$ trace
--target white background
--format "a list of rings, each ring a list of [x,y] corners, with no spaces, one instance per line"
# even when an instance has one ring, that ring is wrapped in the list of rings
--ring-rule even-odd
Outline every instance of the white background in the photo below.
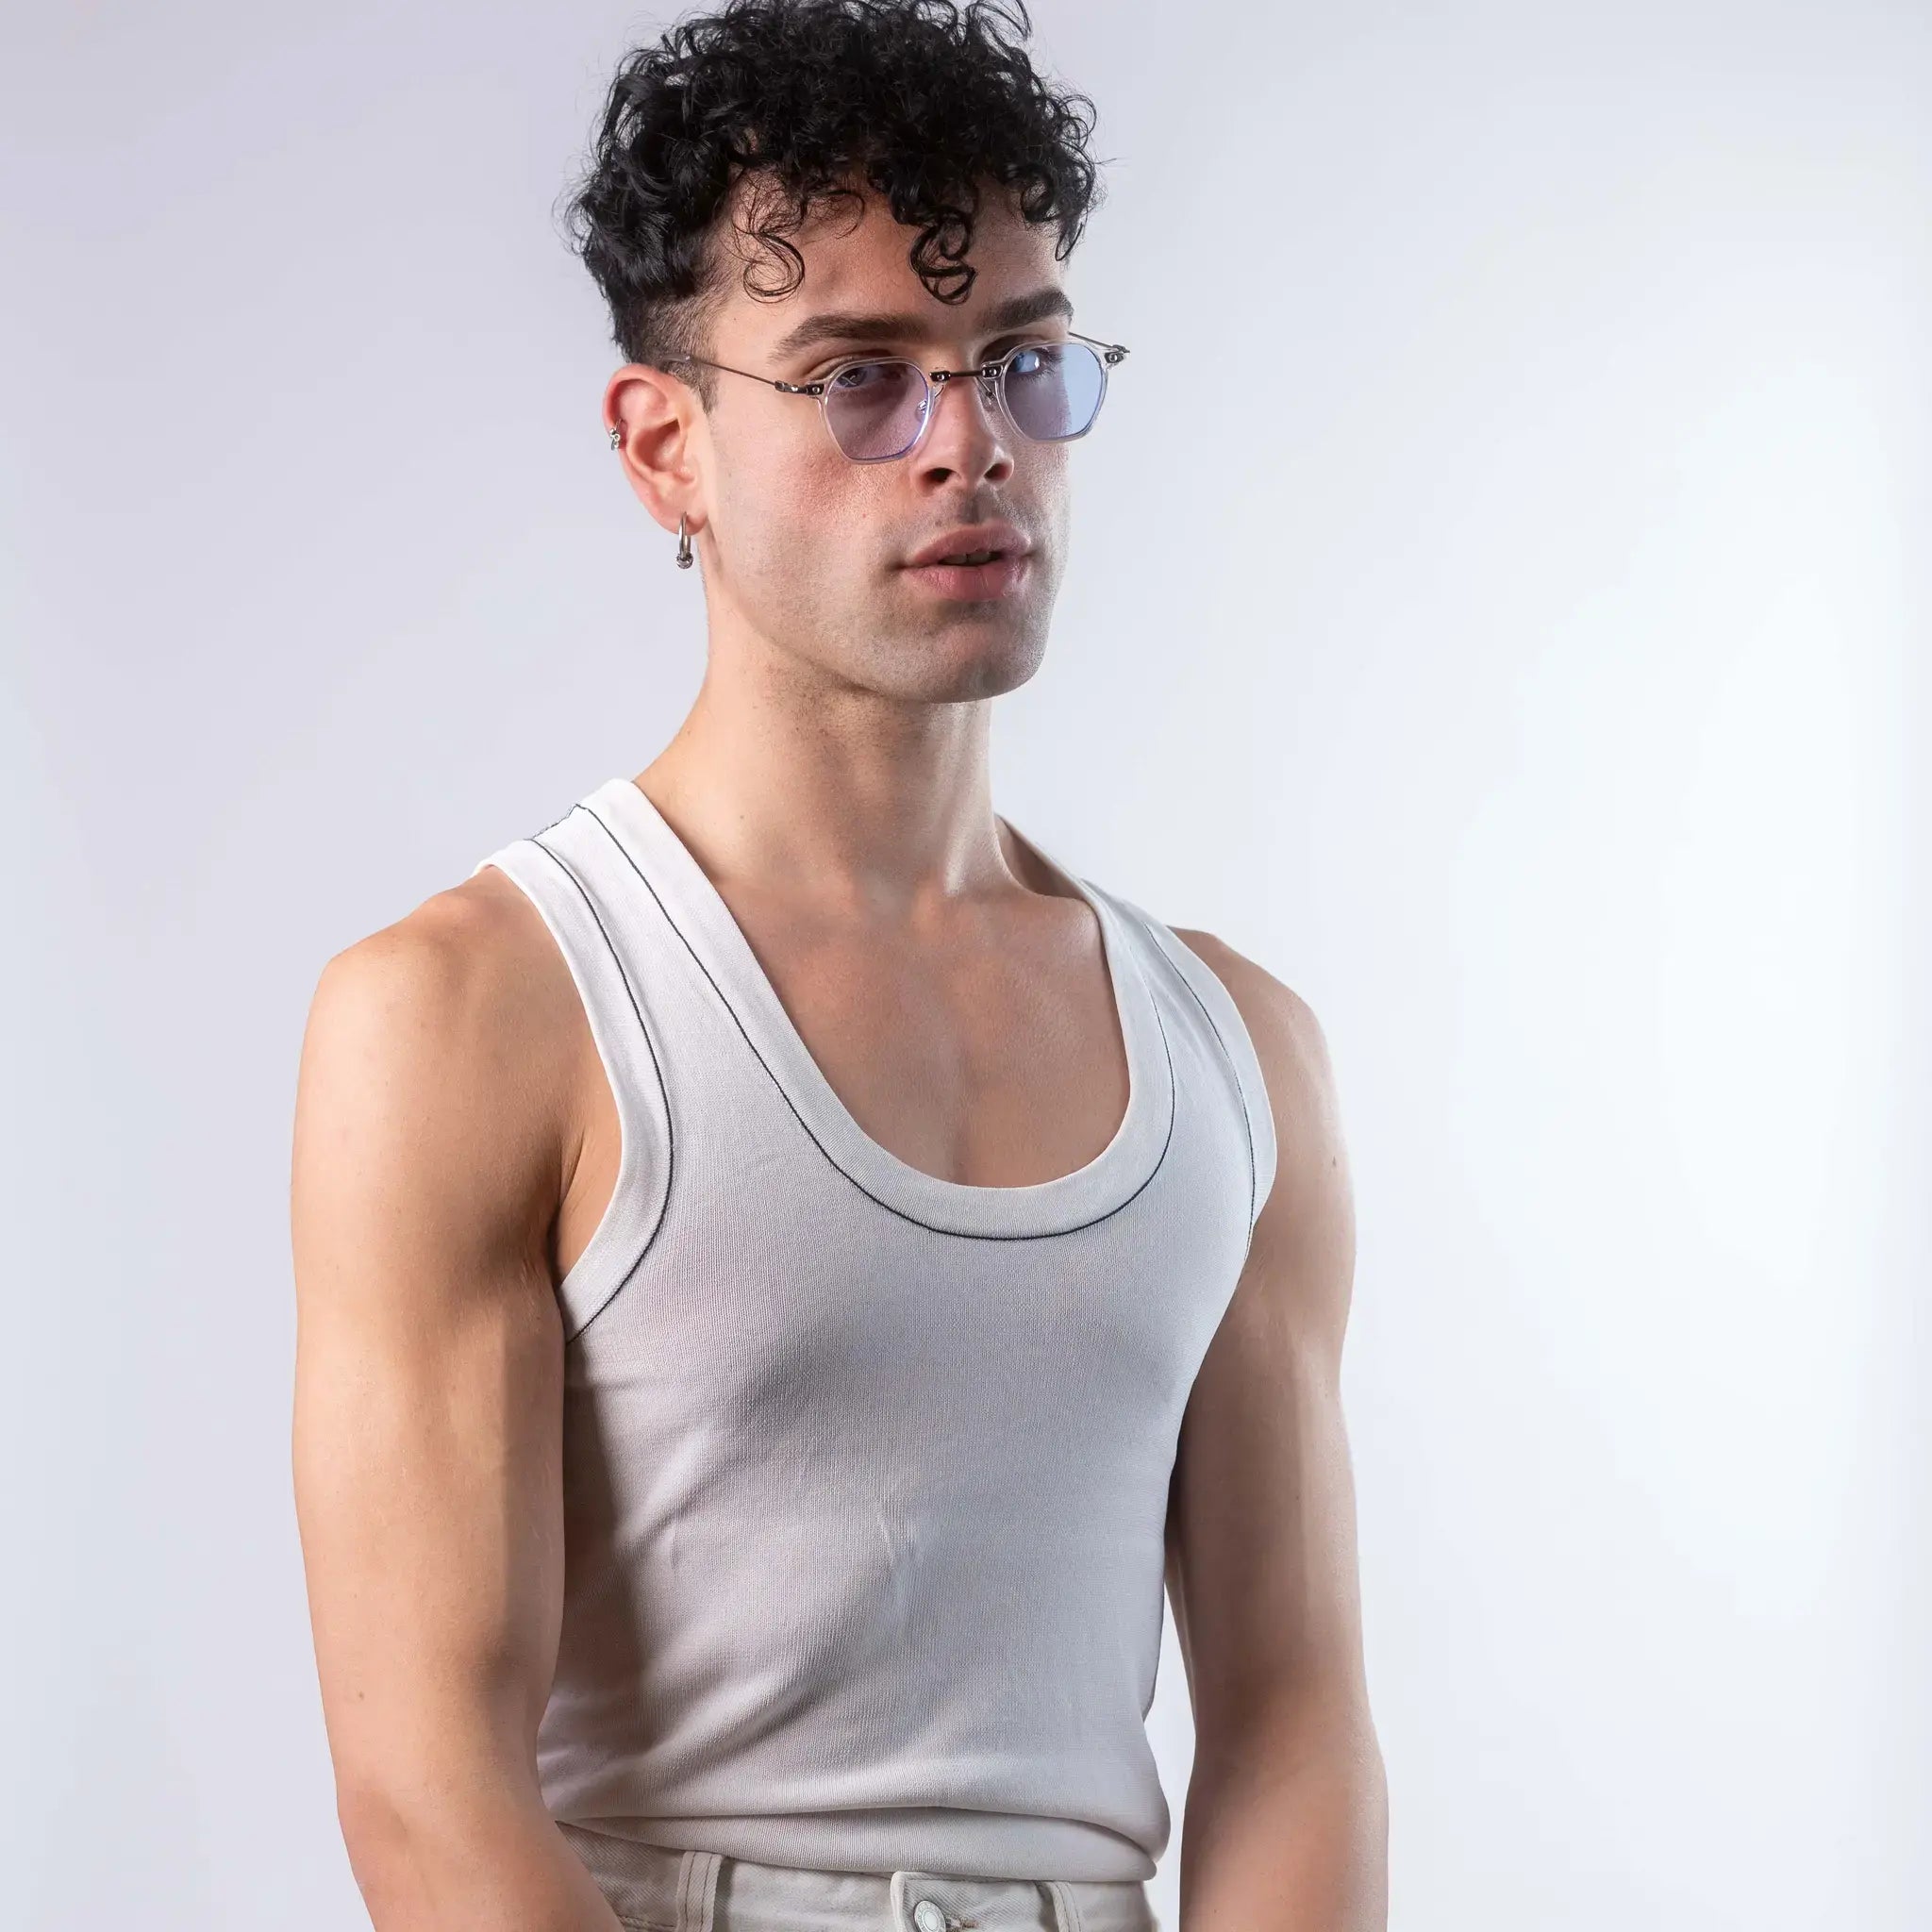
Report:
[[[1081,328],[1132,345],[1077,473],[1075,545],[1045,668],[995,711],[996,803],[1023,830],[1172,923],[1214,929],[1301,991],[1328,1031],[1355,1168],[1361,1248],[1344,1381],[1357,1483],[1370,1690],[1390,1773],[1396,1932],[1909,1932],[1932,1920],[1926,1336],[1925,794],[1932,16],[1878,4],[1159,8],[1058,2],[1037,8],[1039,57],[1096,99],[1109,196],[1068,269]],[[324,8],[66,6],[19,13],[5,29],[0,438],[8,900],[5,1390],[6,1920],[32,1928],[327,1928],[365,1924],[336,1829],[290,1493],[289,1129],[301,1023],[323,961],[666,741],[697,686],[701,589],[622,485],[597,421],[610,351],[596,291],[552,217],[619,53],[669,14],[393,0]],[[1171,1637],[1152,1720],[1176,1823],[1155,1896],[1170,1932],[1189,1750],[1185,1685]]]

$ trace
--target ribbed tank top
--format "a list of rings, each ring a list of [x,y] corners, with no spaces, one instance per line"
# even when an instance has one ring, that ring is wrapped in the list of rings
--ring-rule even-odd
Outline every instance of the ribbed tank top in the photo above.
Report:
[[[623,1144],[611,1202],[558,1291],[564,1321],[564,1598],[558,1666],[537,1740],[539,1782],[552,1816],[591,1832],[779,1865],[1098,1880],[1151,1877],[1171,1824],[1146,1730],[1162,1636],[1166,1507],[1181,1417],[1200,1362],[1231,1296],[1275,1167],[1272,1117],[1251,1040],[1223,982],[1166,925],[1051,858],[1096,913],[1130,1071],[1130,1098],[1112,1140],[1079,1170],[1032,1186],[963,1185],[913,1168],[865,1134],[820,1071],[721,894],[641,787],[621,776],[488,858],[533,901],[570,968],[615,1100]]]

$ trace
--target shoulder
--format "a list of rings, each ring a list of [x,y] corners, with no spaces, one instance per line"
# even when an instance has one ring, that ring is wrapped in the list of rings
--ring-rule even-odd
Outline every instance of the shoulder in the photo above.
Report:
[[[447,1170],[453,1189],[463,1170],[500,1182],[508,1172],[554,1169],[570,1123],[581,1023],[569,974],[535,909],[510,877],[491,867],[430,896],[407,915],[347,946],[325,961],[311,999],[301,1049],[297,1099],[297,1157],[326,1160],[358,1150],[383,1149],[418,1178]]]
[[[1208,931],[1176,926],[1168,929],[1212,972],[1224,988],[1247,1027],[1274,1093],[1278,1082],[1329,1077],[1326,1041],[1317,1016],[1304,998],[1269,970]]]
[[[485,1046],[494,1035],[525,1034],[561,1006],[555,953],[539,916],[516,883],[491,866],[431,896],[399,920],[352,943],[325,962],[310,1006],[310,1029],[345,1042],[384,1043],[400,1054],[462,1040]]]
[[[1209,968],[1225,990],[1247,1030],[1266,1091],[1276,1151],[1275,1174],[1256,1234],[1264,1246],[1270,1229],[1283,1223],[1348,1215],[1348,1183],[1340,1103],[1331,1056],[1324,1027],[1307,1001],[1272,972],[1208,931],[1171,927],[1176,937]]]
[[[1217,974],[1247,1026],[1266,1087],[1278,1153],[1275,1178],[1256,1224],[1247,1271],[1263,1300],[1280,1300],[1339,1353],[1351,1302],[1356,1215],[1341,1107],[1325,1033],[1308,1003],[1268,970],[1208,932],[1175,927],[1175,935]]]

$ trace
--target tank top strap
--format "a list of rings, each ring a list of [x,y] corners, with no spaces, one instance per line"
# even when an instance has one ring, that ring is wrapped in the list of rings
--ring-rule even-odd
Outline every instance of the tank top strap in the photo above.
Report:
[[[626,961],[635,949],[613,930],[596,871],[605,860],[597,828],[575,809],[540,832],[512,841],[477,862],[471,875],[493,865],[512,880],[534,905],[561,954],[580,997],[614,1103],[622,1137],[619,1171],[608,1206],[588,1243],[557,1288],[568,1340],[573,1340],[636,1274],[662,1221],[673,1170],[672,1124],[658,1051],[647,1017],[649,1008]]]
[[[1277,1163],[1276,1137],[1271,1105],[1257,1053],[1241,1011],[1219,974],[1168,925],[1119,892],[1097,888],[1127,921],[1147,949],[1150,961],[1195,1009],[1214,1040],[1245,1122],[1252,1178],[1249,1236],[1272,1189]]]

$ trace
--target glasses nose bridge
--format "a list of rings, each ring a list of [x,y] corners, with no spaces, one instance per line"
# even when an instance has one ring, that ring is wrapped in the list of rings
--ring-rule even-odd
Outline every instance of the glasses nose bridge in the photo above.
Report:
[[[977,391],[980,404],[996,437],[1020,434],[1018,427],[1003,406],[1000,378],[1005,363],[995,363],[964,370],[920,370],[927,388],[926,408],[917,445],[924,445],[936,421],[944,391],[957,384],[969,382]]]

